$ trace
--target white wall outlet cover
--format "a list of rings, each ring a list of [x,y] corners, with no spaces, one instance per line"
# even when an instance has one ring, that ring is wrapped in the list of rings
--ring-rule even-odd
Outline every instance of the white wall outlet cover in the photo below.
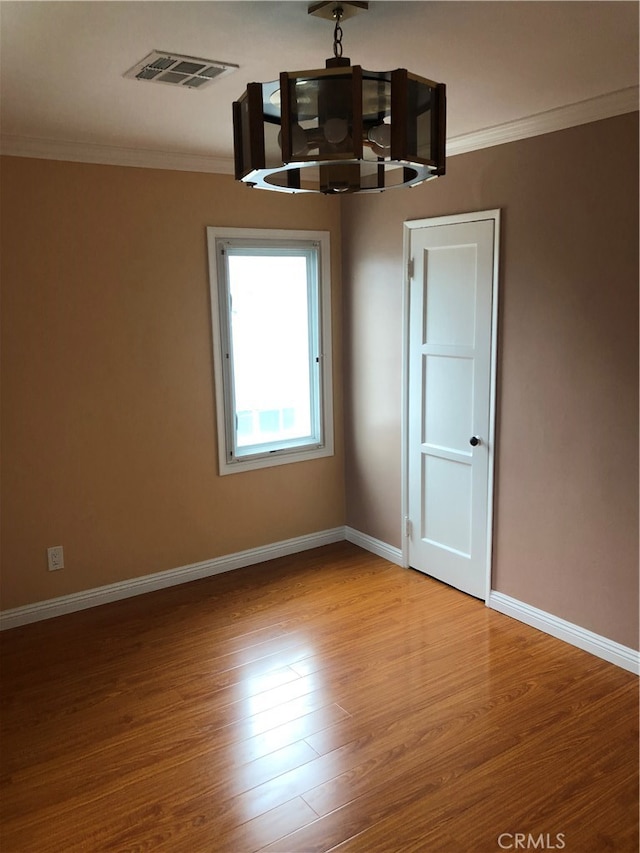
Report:
[[[63,546],[54,546],[47,549],[48,567],[49,571],[55,571],[64,568],[64,561]]]

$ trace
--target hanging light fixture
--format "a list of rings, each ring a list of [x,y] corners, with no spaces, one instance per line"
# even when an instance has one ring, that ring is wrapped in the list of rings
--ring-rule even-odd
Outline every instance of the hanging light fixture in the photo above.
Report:
[[[326,69],[281,73],[279,80],[267,83],[250,83],[240,99],[233,104],[235,177],[249,186],[284,192],[317,192],[326,194],[381,191],[393,187],[413,186],[445,173],[445,86],[401,69],[388,72],[368,71],[350,64],[350,59],[342,56],[342,22],[349,7],[367,8],[369,3],[314,3],[309,14],[331,15],[335,22],[333,57],[326,60]]]

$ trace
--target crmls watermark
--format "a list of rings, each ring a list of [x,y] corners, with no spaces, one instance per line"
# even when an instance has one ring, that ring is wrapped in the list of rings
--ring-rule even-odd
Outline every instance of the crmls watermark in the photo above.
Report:
[[[505,832],[498,836],[497,841],[499,848],[503,850],[561,850],[565,849],[565,833],[558,833],[553,835],[549,833],[541,833],[537,835],[530,833],[513,833]]]

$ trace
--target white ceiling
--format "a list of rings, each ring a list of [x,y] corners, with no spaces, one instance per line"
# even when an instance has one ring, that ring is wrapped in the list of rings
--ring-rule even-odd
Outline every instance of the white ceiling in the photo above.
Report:
[[[95,152],[109,162],[109,152],[128,150],[214,162],[225,172],[233,155],[231,103],[242,94],[248,82],[275,80],[280,72],[322,67],[332,53],[333,23],[307,14],[308,2],[231,1],[52,2],[1,0],[0,5],[1,53],[1,125],[4,151],[45,156],[46,151]],[[369,9],[344,22],[344,51],[353,63],[374,71],[402,67],[448,85],[448,138],[464,139],[482,131],[521,121],[585,101],[610,108],[609,114],[629,111],[637,101],[638,67],[638,3],[606,1],[496,2],[371,0]],[[122,75],[153,48],[237,64],[240,69],[198,92],[126,79]]]

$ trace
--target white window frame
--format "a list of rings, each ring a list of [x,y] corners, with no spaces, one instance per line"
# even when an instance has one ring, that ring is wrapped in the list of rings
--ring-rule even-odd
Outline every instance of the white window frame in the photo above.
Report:
[[[223,475],[330,456],[334,453],[333,422],[330,250],[330,236],[328,231],[311,231],[207,227],[207,238],[211,299],[212,335],[218,445],[219,473]],[[318,402],[317,418],[318,433],[313,442],[301,445],[294,440],[289,445],[245,455],[236,455],[236,427],[232,372],[233,368],[230,341],[230,319],[226,262],[222,251],[226,243],[251,249],[299,247],[305,248],[312,244],[317,248],[317,322],[316,351]]]

